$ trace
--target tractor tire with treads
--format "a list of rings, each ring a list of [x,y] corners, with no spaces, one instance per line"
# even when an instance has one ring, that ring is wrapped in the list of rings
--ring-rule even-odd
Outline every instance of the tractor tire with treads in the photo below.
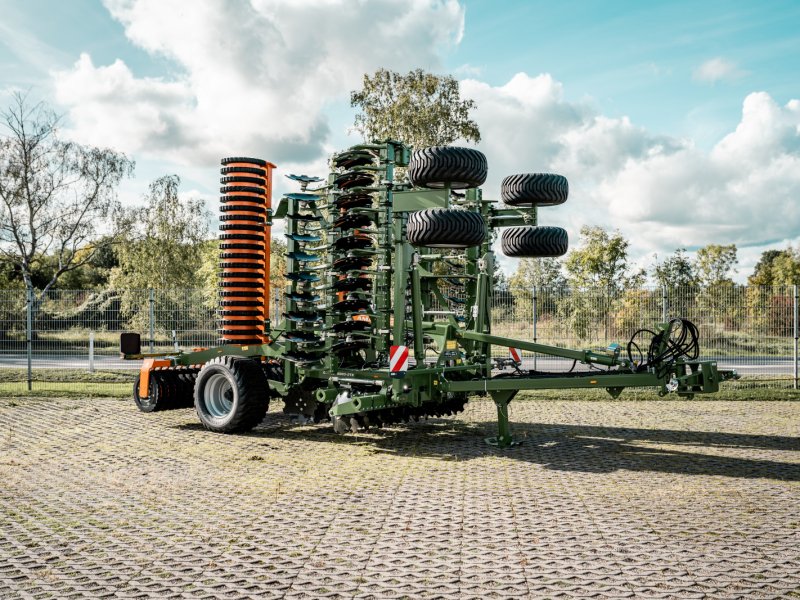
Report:
[[[567,200],[569,188],[567,179],[561,175],[542,173],[528,173],[508,176],[504,178],[501,184],[501,198],[505,204],[513,206],[550,206],[562,204]]]
[[[437,208],[432,208],[411,213],[408,219],[407,228],[407,237],[409,244],[415,246],[449,248],[465,248],[479,245],[485,240],[485,225],[480,214],[462,210],[453,210]]]
[[[265,418],[269,405],[269,388],[266,376],[259,362],[239,357],[224,356],[213,359],[204,365],[197,376],[194,393],[194,404],[199,418],[203,426],[212,431],[226,433],[248,431],[254,428]]]
[[[504,255],[511,257],[553,257],[562,256],[568,252],[568,233],[563,228],[550,226],[533,226],[531,227],[511,227],[503,231],[501,244]]]
[[[468,148],[445,146],[433,146],[413,151],[408,170],[408,177],[414,186],[440,189],[448,186],[452,189],[460,189],[478,187],[485,182],[488,172],[486,157],[479,151]]]

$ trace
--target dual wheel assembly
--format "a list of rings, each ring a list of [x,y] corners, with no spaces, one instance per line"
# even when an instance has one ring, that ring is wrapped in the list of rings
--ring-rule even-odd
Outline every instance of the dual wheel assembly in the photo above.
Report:
[[[487,175],[487,161],[482,153],[473,149],[453,147],[431,147],[414,151],[408,172],[409,179],[415,186],[435,189],[447,187],[452,190],[478,187],[484,183]],[[440,248],[465,248],[481,244],[485,240],[486,230],[480,214],[458,209],[431,208],[411,213],[407,226],[407,238],[410,245]],[[558,205],[567,201],[569,190],[567,179],[561,175],[545,173],[528,173],[508,176],[502,180],[501,199],[505,205],[522,209]],[[563,228],[551,226],[517,226],[507,228],[502,232],[501,245],[503,253],[510,257],[556,257],[564,255],[568,250],[568,234]]]
[[[501,183],[501,198],[506,205],[517,207],[529,207],[552,206],[564,203],[568,196],[568,183],[566,178],[555,174],[530,173],[507,176]],[[524,226],[509,228],[504,231],[501,240],[501,246],[504,254],[510,257],[557,257],[566,254],[568,247],[568,234],[563,228],[550,226]]]

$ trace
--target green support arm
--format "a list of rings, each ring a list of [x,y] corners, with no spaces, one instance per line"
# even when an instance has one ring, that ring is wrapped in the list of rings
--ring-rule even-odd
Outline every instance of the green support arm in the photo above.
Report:
[[[510,347],[542,354],[576,360],[584,363],[598,364],[606,366],[629,366],[629,360],[619,358],[618,354],[609,354],[585,350],[573,350],[510,338],[468,331],[455,334],[461,338],[501,346]]]

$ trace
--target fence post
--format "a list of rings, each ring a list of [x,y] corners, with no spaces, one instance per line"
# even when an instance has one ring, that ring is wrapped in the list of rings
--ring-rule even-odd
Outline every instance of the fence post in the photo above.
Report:
[[[173,328],[172,333],[172,338],[174,349],[177,352],[179,350],[177,338],[177,332]]]
[[[796,283],[793,287],[794,296],[793,303],[793,361],[794,389],[798,389],[798,336],[799,332],[798,327],[799,316],[798,309],[799,299],[798,290],[798,286]]]
[[[533,288],[532,305],[532,314],[533,336],[533,342],[536,343],[537,341],[537,323],[538,319],[537,300],[537,288],[534,284]],[[534,364],[533,369],[537,371],[537,358],[538,354],[534,353],[533,360]]]
[[[89,335],[89,373],[95,373],[94,356],[94,332],[90,330]]]
[[[666,286],[662,286],[662,322],[666,322],[668,318],[668,298]]]
[[[32,350],[33,302],[33,290],[30,288],[27,289],[26,318],[26,333],[27,355],[27,387],[28,391],[32,391]]]
[[[149,337],[150,353],[154,353],[154,303],[155,305],[154,289],[150,287],[149,292]]]

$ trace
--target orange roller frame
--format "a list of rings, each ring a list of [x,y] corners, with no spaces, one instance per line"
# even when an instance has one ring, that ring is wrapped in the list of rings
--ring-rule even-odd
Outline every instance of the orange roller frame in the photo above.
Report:
[[[222,160],[222,176],[227,177],[263,178],[264,184],[249,181],[240,185],[253,188],[259,188],[264,192],[244,191],[230,191],[223,194],[223,203],[238,207],[234,210],[221,211],[227,217],[224,223],[231,228],[224,230],[226,238],[223,242],[248,244],[255,248],[228,248],[219,250],[229,254],[227,258],[219,258],[224,264],[221,280],[226,283],[235,285],[224,287],[225,299],[231,301],[254,301],[253,297],[236,295],[238,293],[260,292],[261,297],[256,299],[259,305],[253,309],[259,311],[262,322],[269,318],[270,298],[269,276],[270,268],[271,227],[267,223],[271,208],[273,164],[260,159],[246,158],[228,158]],[[250,325],[241,325],[242,321],[251,321],[255,318],[220,314],[220,329],[228,333],[222,333],[222,342],[245,344],[256,343],[266,343],[268,340],[261,327],[256,328]],[[236,227],[243,225],[252,226],[259,223],[259,217],[265,221],[262,232]],[[264,236],[259,240],[230,238],[236,235],[254,236],[260,233]],[[250,173],[245,169],[261,169],[265,175]],[[220,183],[229,186],[237,186],[235,182]],[[252,254],[262,255],[260,259],[254,260]],[[237,258],[236,254],[251,255],[247,257]],[[254,277],[241,277],[245,274],[258,275]],[[240,284],[246,284],[257,284],[251,288]]]

